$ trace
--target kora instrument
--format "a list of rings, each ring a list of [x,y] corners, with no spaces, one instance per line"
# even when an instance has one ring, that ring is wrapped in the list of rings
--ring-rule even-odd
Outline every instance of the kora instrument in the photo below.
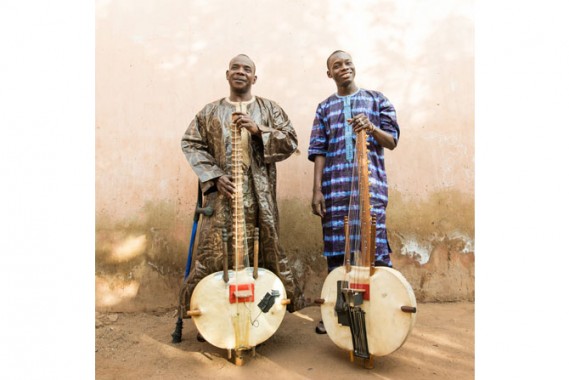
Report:
[[[234,261],[234,269],[228,270],[228,233],[223,229],[223,244],[225,256],[224,270],[204,277],[196,286],[191,297],[188,315],[192,316],[197,329],[207,342],[219,348],[227,349],[229,358],[235,353],[235,364],[242,365],[244,352],[251,350],[255,355],[255,347],[272,336],[280,325],[286,312],[286,305],[291,302],[287,297],[285,288],[281,280],[271,271],[258,267],[258,256],[259,242],[258,229],[255,230],[254,243],[254,267],[249,266],[243,199],[242,134],[247,132],[236,126],[233,113],[231,127],[231,169],[235,191],[231,200],[232,228],[231,235]],[[246,105],[239,103],[236,111],[246,113]]]
[[[371,212],[368,165],[367,134],[362,130],[356,135],[356,151],[352,181],[352,195],[348,214],[344,218],[344,229],[346,242],[344,265],[331,271],[324,282],[320,298],[322,320],[328,335],[337,346],[350,352],[350,360],[354,361],[355,357],[362,359],[366,368],[373,368],[373,356],[385,356],[400,348],[409,336],[415,323],[417,306],[413,289],[401,273],[389,267],[375,267],[376,235],[376,218]],[[357,201],[359,207],[351,207]]]

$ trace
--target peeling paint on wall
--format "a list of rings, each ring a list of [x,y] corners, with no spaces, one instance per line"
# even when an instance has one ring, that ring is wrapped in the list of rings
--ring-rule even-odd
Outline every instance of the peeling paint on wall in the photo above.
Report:
[[[420,242],[417,236],[408,236],[406,237],[399,233],[398,234],[402,240],[402,245],[400,254],[403,255],[408,256],[420,264],[426,264],[429,260],[430,254],[432,247],[431,242]]]
[[[397,233],[397,235],[401,240],[401,255],[408,256],[422,265],[426,264],[429,261],[431,253],[436,246],[443,242],[445,238],[455,241],[460,241],[463,247],[460,252],[465,254],[474,252],[474,240],[464,232],[454,231],[445,236],[441,236],[428,239],[422,239],[418,236],[414,234],[409,234]]]
[[[413,286],[419,301],[441,301],[474,300],[474,199],[472,194],[451,190],[443,190],[431,193],[419,200],[404,196],[396,190],[390,190],[390,198],[387,214],[387,223],[389,240],[394,252],[392,256],[394,267],[403,273]]]

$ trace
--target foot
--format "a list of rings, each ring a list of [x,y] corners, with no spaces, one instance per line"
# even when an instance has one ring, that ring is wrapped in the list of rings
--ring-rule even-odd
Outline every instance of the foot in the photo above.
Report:
[[[319,321],[315,329],[315,332],[318,334],[327,334],[327,332],[323,323],[323,321]]]
[[[205,340],[201,334],[199,333],[197,333],[197,335],[196,339],[200,342],[205,342]]]

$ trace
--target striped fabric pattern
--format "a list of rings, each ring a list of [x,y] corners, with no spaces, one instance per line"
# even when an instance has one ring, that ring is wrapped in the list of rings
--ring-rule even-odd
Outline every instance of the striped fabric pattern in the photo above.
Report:
[[[344,112],[344,103],[347,98],[333,94],[318,105],[312,128],[308,152],[308,157],[312,162],[318,154],[326,157],[322,181],[322,190],[326,205],[326,214],[322,221],[324,240],[324,256],[336,256],[344,254],[345,241],[343,223],[343,218],[348,214],[349,202],[352,192],[352,173],[354,162],[350,162],[346,157],[346,136],[352,136],[352,145],[355,146],[355,134],[346,133],[346,126]],[[369,150],[370,188],[372,212],[377,218],[376,251],[376,263],[391,266],[390,252],[385,223],[385,210],[387,206],[388,190],[383,149],[372,136],[368,136]],[[374,125],[391,134],[398,142],[400,131],[394,107],[381,92],[362,89],[348,97],[353,117],[363,112]],[[351,205],[352,209],[357,209],[358,205]]]

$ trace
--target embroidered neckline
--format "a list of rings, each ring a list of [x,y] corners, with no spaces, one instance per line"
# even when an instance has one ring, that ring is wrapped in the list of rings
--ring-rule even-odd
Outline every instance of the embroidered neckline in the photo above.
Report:
[[[251,99],[247,101],[243,101],[239,102],[240,101],[235,102],[230,100],[229,97],[226,97],[224,100],[230,104],[234,106],[241,104],[248,105],[254,102],[256,98],[253,95],[252,99]]]
[[[342,96],[337,93],[335,93],[335,96],[341,99],[343,99],[351,97],[358,94],[359,93],[361,89],[359,88],[358,87],[357,91],[351,94]]]

